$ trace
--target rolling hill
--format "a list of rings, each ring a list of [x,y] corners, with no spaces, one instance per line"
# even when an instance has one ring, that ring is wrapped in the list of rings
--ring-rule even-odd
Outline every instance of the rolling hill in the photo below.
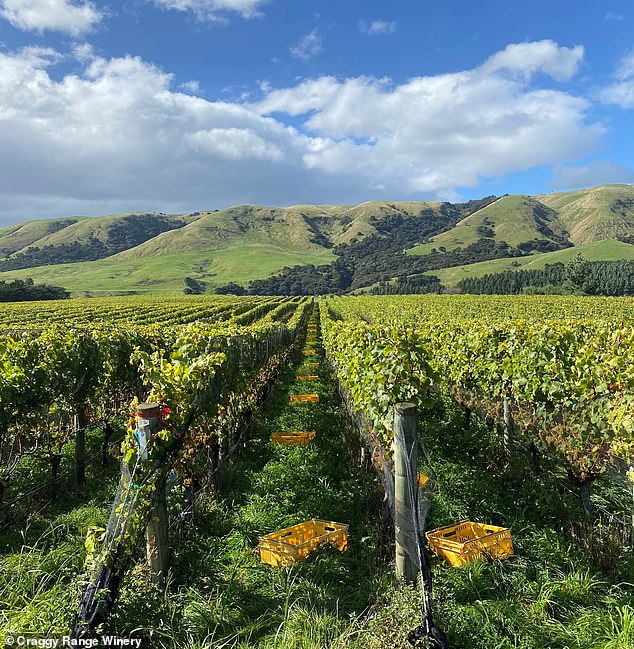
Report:
[[[634,241],[634,185],[605,185],[578,191],[535,196],[511,195],[460,204],[432,202],[367,202],[356,205],[296,205],[284,208],[242,205],[226,209],[178,215],[142,213],[95,217],[75,217],[33,221],[0,229],[0,280],[31,277],[37,282],[55,283],[77,294],[138,293],[165,293],[182,291],[185,277],[203,282],[209,291],[230,282],[244,285],[253,280],[266,280],[259,289],[286,287],[301,291],[308,278],[323,291],[349,290],[388,280],[432,273],[450,287],[463,277],[572,259],[579,251],[592,260],[631,259]]]
[[[532,249],[538,247],[556,249],[570,245],[566,228],[561,223],[555,210],[527,195],[514,195],[503,197],[481,209],[459,222],[454,228],[435,237],[428,243],[417,246],[409,250],[409,254],[428,254],[434,249],[454,250],[475,243],[480,239],[487,238],[506,242],[513,247],[532,242]]]
[[[77,223],[83,217],[74,217],[72,218],[65,218],[45,220],[34,220],[0,229],[0,257],[7,257],[20,251],[51,234]]]
[[[198,215],[171,216],[151,213],[134,213],[101,217],[60,219],[27,223],[22,226],[6,228],[0,231],[0,249],[6,257],[0,260],[0,270],[13,270],[69,262],[82,262],[105,258],[155,237],[163,232],[180,228],[197,219]]]
[[[565,193],[556,193],[534,197],[539,201],[556,212],[560,223],[566,228],[571,242],[575,245],[610,239],[634,242],[633,234],[634,228],[634,185],[603,185],[591,189]]]

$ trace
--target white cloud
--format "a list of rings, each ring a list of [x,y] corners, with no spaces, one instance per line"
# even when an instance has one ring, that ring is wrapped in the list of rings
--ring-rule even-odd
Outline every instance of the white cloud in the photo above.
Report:
[[[159,7],[167,9],[193,13],[199,21],[223,21],[225,13],[236,13],[247,19],[253,18],[261,16],[260,7],[270,0],[154,0],[154,3]]]
[[[537,42],[510,44],[503,50],[493,55],[480,67],[485,74],[505,70],[522,74],[528,77],[540,71],[561,82],[570,80],[576,73],[583,59],[585,49],[579,45],[571,48],[561,47],[551,40],[543,40]]]
[[[600,100],[608,104],[615,104],[623,108],[634,108],[634,51],[631,51],[623,57],[614,76],[616,80],[614,83],[608,85],[601,90],[599,94]]]
[[[21,30],[41,32],[48,31],[56,31],[68,34],[76,37],[92,30],[97,23],[102,19],[102,14],[93,3],[89,2],[74,4],[65,0],[0,0],[0,16]]]
[[[628,184],[634,183],[634,169],[619,165],[609,161],[596,161],[580,167],[566,166],[555,166],[551,186],[553,190],[564,191],[574,189],[599,185],[619,183]]]
[[[373,184],[382,184],[399,192],[439,192],[476,184],[483,178],[527,169],[534,166],[561,162],[587,153],[597,145],[604,131],[600,124],[586,124],[588,102],[563,91],[541,89],[530,84],[536,72],[545,72],[559,79],[568,79],[583,55],[580,49],[559,48],[548,41],[508,47],[474,70],[429,77],[419,77],[395,86],[384,79],[358,78],[341,80],[325,77],[303,82],[292,88],[272,90],[257,107],[265,114],[286,112],[295,117],[304,115],[304,128],[314,136],[313,149],[304,154],[304,163],[312,169],[331,174],[351,172]]]
[[[397,23],[380,20],[374,20],[369,23],[363,19],[359,24],[360,31],[368,35],[390,35],[395,33],[397,29]]]
[[[622,21],[626,18],[621,14],[615,13],[616,12],[612,12],[608,11],[604,17],[604,21]]]
[[[62,56],[53,50],[33,48],[0,55],[0,217],[9,223],[21,218],[152,209],[159,211],[198,210],[244,203],[280,205],[299,202],[352,202],[378,198],[429,198],[453,196],[462,188],[476,185],[482,178],[524,170],[536,165],[561,164],[587,154],[597,145],[604,131],[602,125],[587,122],[588,102],[563,91],[539,88],[535,53],[526,73],[508,75],[508,68],[497,64],[445,75],[416,77],[402,84],[369,77],[346,79],[322,77],[277,90],[262,81],[262,102],[249,105],[242,100],[208,101],[189,92],[174,91],[172,75],[136,57],[101,59],[88,47],[79,46],[74,52],[82,70],[60,77],[49,70]],[[547,67],[559,75],[562,69],[550,55]],[[562,48],[561,56],[566,61],[570,53]]]
[[[289,49],[292,56],[303,60],[307,60],[315,56],[322,51],[322,37],[318,34],[317,29],[314,29],[304,36],[294,45]]]

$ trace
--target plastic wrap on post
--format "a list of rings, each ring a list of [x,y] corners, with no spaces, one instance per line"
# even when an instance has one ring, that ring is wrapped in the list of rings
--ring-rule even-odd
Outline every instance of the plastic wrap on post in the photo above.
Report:
[[[417,478],[418,446],[416,428],[416,406],[411,403],[400,403],[395,406],[393,427],[394,437],[394,461],[395,507],[394,511],[396,554],[396,574],[412,584],[416,583],[421,566],[419,548],[417,511],[418,503],[418,482]]]

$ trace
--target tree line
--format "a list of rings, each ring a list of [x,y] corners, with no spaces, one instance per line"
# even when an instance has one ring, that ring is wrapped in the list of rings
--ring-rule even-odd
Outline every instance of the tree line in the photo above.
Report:
[[[32,279],[28,278],[24,280],[17,279],[10,282],[0,281],[0,302],[9,302],[28,301],[45,300],[66,299],[70,297],[69,292],[60,287],[44,284],[36,285]]]
[[[579,253],[573,261],[567,264],[560,263],[550,264],[539,270],[510,270],[489,274],[476,278],[466,278],[457,283],[460,292],[478,294],[565,293],[607,296],[634,296],[634,260],[606,261],[588,261]]]

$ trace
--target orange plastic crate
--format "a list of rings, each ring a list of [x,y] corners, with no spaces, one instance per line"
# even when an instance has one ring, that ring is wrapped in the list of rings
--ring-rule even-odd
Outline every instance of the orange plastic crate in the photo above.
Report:
[[[302,445],[306,446],[312,443],[316,435],[316,431],[279,431],[271,434],[270,439],[274,442],[289,445]]]
[[[260,537],[258,547],[260,557],[263,562],[273,566],[287,566],[303,560],[313,551],[322,544],[331,544],[342,552],[348,549],[348,525],[335,522],[316,519],[307,521]]]
[[[502,559],[514,555],[513,546],[509,527],[506,528],[467,521],[463,521],[457,524],[448,525],[426,533],[430,548],[435,554],[444,558],[453,566],[461,566],[477,558],[490,557]]]
[[[300,395],[292,395],[289,400],[294,403],[310,403],[319,402],[319,394],[302,394]]]
[[[316,375],[299,375],[296,377],[298,380],[305,381],[313,381],[318,380],[319,377]]]

